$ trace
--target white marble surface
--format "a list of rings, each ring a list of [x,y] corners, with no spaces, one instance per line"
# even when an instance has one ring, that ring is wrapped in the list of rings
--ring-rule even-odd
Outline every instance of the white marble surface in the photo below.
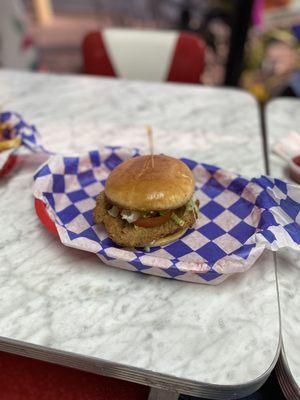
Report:
[[[154,372],[174,378],[178,381],[189,380],[196,382],[200,390],[203,384],[230,385],[251,384],[262,379],[276,359],[279,339],[279,324],[273,255],[267,251],[249,272],[229,279],[219,286],[198,285],[139,275],[102,265],[95,256],[64,247],[40,225],[34,212],[31,190],[32,175],[39,161],[27,159],[15,169],[13,175],[0,183],[0,336],[23,342],[45,346],[45,351],[51,349],[63,350],[78,355],[93,356],[93,362],[100,359],[136,368],[135,381]],[[78,150],[87,145],[108,144],[130,145],[146,149],[146,140],[142,125],[148,123],[154,127],[156,150],[179,156],[184,156],[211,163],[251,176],[264,173],[257,105],[251,96],[240,91],[166,84],[150,84],[83,77],[26,74],[1,71],[0,76],[0,102],[5,108],[18,111],[29,121],[36,124],[43,135],[45,145],[55,151]],[[120,135],[109,134],[111,124],[120,124]],[[184,392],[190,393],[188,381]],[[241,389],[234,386],[234,394]]]
[[[299,254],[290,250],[279,251],[277,256],[278,272],[279,295],[281,312],[283,348],[285,356],[286,365],[290,371],[297,385],[300,395],[300,319],[299,315],[300,305],[300,263]],[[267,108],[267,127],[269,146],[270,150],[273,144],[281,139],[291,131],[295,131],[300,133],[300,101],[296,99],[283,98],[271,102]],[[270,152],[269,153],[271,175],[290,179],[286,170],[286,163]]]

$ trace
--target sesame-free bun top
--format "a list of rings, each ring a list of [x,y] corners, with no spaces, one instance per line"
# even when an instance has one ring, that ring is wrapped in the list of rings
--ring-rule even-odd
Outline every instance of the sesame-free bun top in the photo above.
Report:
[[[193,194],[195,184],[193,175],[189,168],[181,161],[175,158],[163,155],[139,156],[126,161],[121,164],[112,171],[107,180],[105,189],[105,193],[108,199],[114,204],[124,209],[144,211],[153,211],[173,209],[181,207],[190,199]]]

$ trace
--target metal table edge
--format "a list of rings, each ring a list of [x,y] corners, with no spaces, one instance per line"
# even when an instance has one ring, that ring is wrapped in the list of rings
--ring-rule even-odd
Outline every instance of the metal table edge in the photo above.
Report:
[[[280,348],[279,344],[273,362],[264,373],[255,379],[244,384],[230,385],[218,385],[207,383],[203,383],[192,380],[182,379],[168,375],[145,370],[96,358],[92,356],[76,355],[69,352],[56,349],[51,349],[40,345],[30,344],[21,341],[0,337],[0,351],[2,351],[43,361],[61,365],[93,373],[133,382],[170,391],[175,391],[178,393],[224,400],[229,399],[233,399],[249,395],[259,389],[269,376],[275,365],[279,356]]]
[[[284,395],[288,400],[293,400],[300,399],[300,388],[296,382],[292,374],[287,361],[283,345],[282,347],[279,359],[275,369],[276,375],[281,388]]]

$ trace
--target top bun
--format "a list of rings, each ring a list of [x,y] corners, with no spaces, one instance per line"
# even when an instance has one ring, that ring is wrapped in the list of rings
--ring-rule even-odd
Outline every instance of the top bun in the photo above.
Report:
[[[175,209],[184,205],[193,195],[195,183],[193,175],[190,169],[181,161],[175,158],[163,155],[139,156],[126,161],[121,164],[112,171],[107,180],[106,184],[105,193],[108,199],[114,204],[122,208],[141,211],[152,211]]]

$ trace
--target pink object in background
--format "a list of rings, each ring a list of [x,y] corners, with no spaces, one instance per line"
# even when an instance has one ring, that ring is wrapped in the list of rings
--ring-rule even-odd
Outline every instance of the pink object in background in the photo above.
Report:
[[[258,26],[258,27],[262,26],[263,22],[264,1],[265,0],[254,0],[252,14],[252,19],[253,25]]]

